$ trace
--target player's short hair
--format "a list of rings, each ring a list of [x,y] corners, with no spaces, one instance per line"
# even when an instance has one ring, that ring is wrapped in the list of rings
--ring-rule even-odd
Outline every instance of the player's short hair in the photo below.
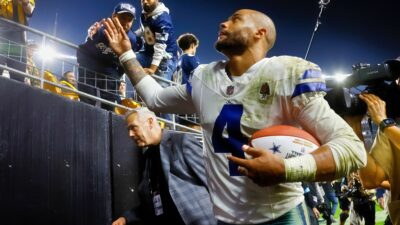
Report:
[[[196,44],[194,45],[197,46],[199,45],[199,41],[195,35],[190,33],[186,33],[181,35],[180,35],[177,40],[177,43],[179,47],[180,48],[184,51],[188,49],[189,49],[192,44]]]

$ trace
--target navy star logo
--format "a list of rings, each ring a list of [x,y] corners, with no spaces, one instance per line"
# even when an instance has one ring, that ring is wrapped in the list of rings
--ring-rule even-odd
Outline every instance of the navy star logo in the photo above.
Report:
[[[281,151],[279,150],[281,146],[282,145],[277,145],[274,143],[273,142],[273,147],[269,149],[273,151],[273,154],[277,153],[281,153]]]

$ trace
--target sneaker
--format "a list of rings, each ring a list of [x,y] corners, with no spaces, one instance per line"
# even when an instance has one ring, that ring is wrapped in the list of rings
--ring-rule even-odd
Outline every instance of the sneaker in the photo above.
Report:
[[[331,215],[330,218],[332,222],[332,223],[336,223],[337,222],[334,217],[335,216]]]

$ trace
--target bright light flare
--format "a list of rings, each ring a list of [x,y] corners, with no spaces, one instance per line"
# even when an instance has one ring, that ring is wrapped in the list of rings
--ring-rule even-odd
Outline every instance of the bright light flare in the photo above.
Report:
[[[43,46],[39,48],[37,52],[38,56],[46,61],[50,61],[54,59],[55,58],[57,54],[54,48],[53,48],[49,46]]]
[[[331,77],[335,80],[335,81],[339,83],[341,82],[346,78],[352,74],[346,74],[339,72],[338,72],[334,74],[335,75]]]
[[[66,59],[76,60],[77,59],[76,56],[69,55],[63,54],[57,54],[56,56],[57,58]]]
[[[52,61],[55,59],[65,59],[76,60],[76,56],[68,55],[57,52],[53,47],[49,46],[43,46],[38,49],[37,54],[40,58],[45,60],[46,61]]]

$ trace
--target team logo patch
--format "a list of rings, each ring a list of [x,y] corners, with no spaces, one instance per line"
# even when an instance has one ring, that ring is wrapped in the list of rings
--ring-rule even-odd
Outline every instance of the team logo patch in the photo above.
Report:
[[[227,87],[226,92],[227,95],[232,95],[234,91],[234,86],[231,85]]]
[[[259,99],[262,100],[266,100],[267,96],[270,95],[270,88],[268,83],[263,83],[260,88],[259,93]]]

